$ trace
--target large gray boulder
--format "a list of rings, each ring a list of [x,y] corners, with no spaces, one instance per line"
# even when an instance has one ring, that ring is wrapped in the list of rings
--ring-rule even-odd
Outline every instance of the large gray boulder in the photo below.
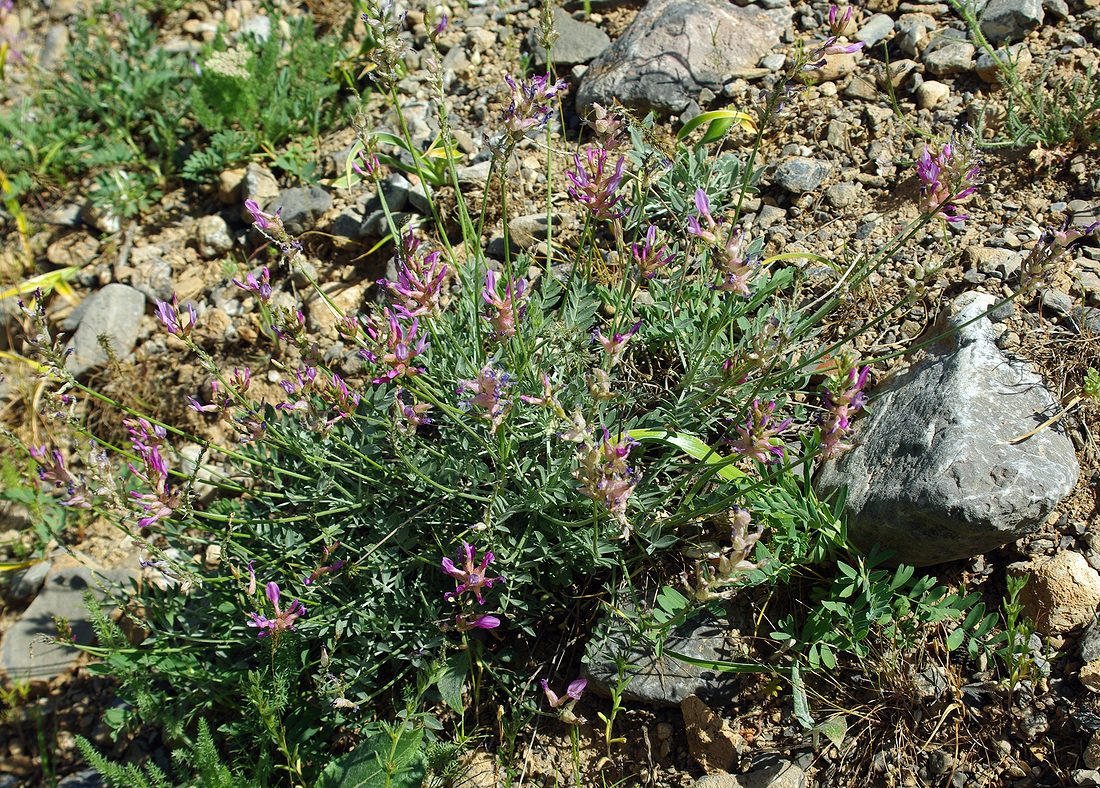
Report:
[[[581,82],[576,98],[578,113],[583,116],[594,102],[609,106],[614,98],[637,110],[680,113],[706,88],[716,93],[740,71],[753,68],[780,40],[792,14],[789,7],[766,11],[755,6],[740,7],[718,0],[649,0],[621,36],[591,63]]]
[[[1010,360],[996,347],[993,323],[985,316],[966,324],[992,306],[994,297],[970,292],[956,300],[941,326],[959,329],[926,358],[874,396],[869,415],[857,433],[856,447],[823,467],[818,480],[819,490],[828,494],[846,485],[850,536],[865,549],[877,544],[894,552],[896,561],[922,566],[974,556],[1032,533],[1075,486],[1079,471],[1072,443],[1055,427],[1049,427],[1014,445],[1010,441],[1034,429],[1059,408],[1056,401],[1026,364]]]
[[[72,352],[66,360],[66,367],[73,375],[78,376],[107,362],[108,356],[100,341],[103,336],[117,358],[123,358],[131,352],[136,344],[145,307],[145,295],[137,289],[118,283],[111,283],[90,295],[80,307],[81,313],[79,324],[70,344]]]
[[[601,54],[611,43],[610,39],[604,31],[594,25],[576,20],[561,8],[555,7],[553,11],[553,24],[558,36],[551,49],[551,59],[554,65],[562,68],[589,62]],[[534,55],[536,66],[543,68],[546,64],[546,51],[538,42],[537,31],[533,29],[529,36],[529,44]]]
[[[89,645],[95,640],[89,612],[83,599],[89,592],[102,601],[107,590],[116,592],[122,587],[129,587],[130,572],[122,569],[96,572],[82,566],[69,566],[51,572],[46,579],[44,586],[27,609],[4,633],[0,643],[0,676],[12,681],[47,682],[71,669],[82,652],[75,647],[56,640],[58,633],[57,621],[65,622],[75,644]]]

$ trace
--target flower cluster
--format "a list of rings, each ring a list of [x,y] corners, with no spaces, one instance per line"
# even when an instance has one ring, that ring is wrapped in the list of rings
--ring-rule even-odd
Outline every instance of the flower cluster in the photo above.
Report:
[[[420,426],[430,424],[434,421],[427,414],[434,406],[429,403],[418,403],[414,400],[410,401],[411,396],[402,388],[398,387],[394,394],[394,403],[398,416],[396,420],[396,425],[399,432],[409,435],[415,433]]]
[[[472,595],[476,600],[478,605],[484,605],[483,590],[491,589],[496,583],[505,581],[503,576],[489,577],[488,566],[496,559],[492,551],[486,550],[483,555],[480,564],[476,561],[477,549],[471,544],[464,541],[458,552],[458,563],[445,556],[441,562],[442,571],[456,580],[456,590],[443,594],[446,600],[462,605],[466,594]],[[455,628],[464,632],[473,629],[490,629],[498,627],[501,623],[499,617],[480,613],[475,609],[468,609],[461,612],[455,616]]]
[[[185,324],[182,315],[179,309],[177,297],[174,293],[170,301],[155,300],[156,310],[158,318],[170,334],[183,338],[189,337],[197,323],[197,317],[194,305],[189,303],[186,308],[188,319]]]
[[[59,490],[63,490],[66,497],[60,501],[60,505],[83,508],[90,508],[91,505],[86,496],[86,486],[83,482],[72,475],[67,468],[62,454],[58,449],[48,450],[46,446],[31,446],[29,452],[38,465],[37,473],[39,480]]]
[[[133,475],[149,487],[151,491],[144,493],[131,491],[131,497],[137,500],[145,515],[138,520],[139,527],[144,529],[171,515],[182,504],[179,491],[168,486],[169,472],[160,451],[167,438],[166,430],[160,426],[155,426],[141,417],[133,419],[125,419],[123,423],[129,431],[132,447],[142,463],[140,471],[132,462],[128,466]]]
[[[850,430],[851,418],[864,406],[866,399],[863,389],[866,384],[869,371],[868,365],[858,369],[854,365],[849,367],[846,374],[833,378],[823,397],[823,404],[826,410],[822,420],[821,456],[826,459],[834,458],[853,447],[843,441]]]
[[[405,12],[398,12],[392,0],[371,0],[361,17],[370,34],[373,45],[368,51],[367,56],[373,67],[369,70],[368,75],[385,89],[397,82],[401,74],[401,64],[405,57],[408,46],[400,35],[405,26]]]
[[[942,146],[938,153],[933,155],[926,144],[917,161],[916,169],[920,182],[921,210],[951,224],[960,224],[970,217],[960,211],[958,204],[976,192],[981,166],[971,151],[951,140]]]
[[[631,254],[640,276],[644,280],[652,279],[664,268],[672,262],[674,256],[669,250],[666,244],[658,244],[658,231],[656,226],[650,224],[642,241],[638,243],[631,243]]]
[[[624,155],[619,156],[613,167],[608,164],[609,151],[599,146],[587,146],[583,160],[580,154],[574,154],[574,168],[565,173],[570,182],[567,191],[572,198],[586,207],[595,219],[616,219],[622,217],[627,212],[621,204],[624,196],[618,193],[623,177],[623,171],[626,159]]]
[[[313,584],[321,577],[338,571],[345,566],[345,561],[340,558],[327,565],[323,565],[314,570],[311,574],[304,579],[304,585],[308,586]],[[340,542],[337,540],[330,546],[323,548],[322,555],[322,561],[328,560],[332,555],[340,546]]]
[[[698,601],[707,601],[728,596],[730,592],[721,590],[735,583],[746,572],[759,567],[749,559],[763,533],[763,524],[759,523],[754,531],[748,530],[752,522],[751,512],[736,506],[728,515],[730,528],[728,544],[720,544],[716,541],[701,543],[698,548],[690,552],[690,557],[696,557],[694,595]]]
[[[413,365],[414,360],[429,348],[427,337],[419,334],[419,319],[414,317],[407,326],[403,326],[398,322],[397,315],[388,308],[383,308],[383,316],[387,324],[382,330],[378,331],[380,343],[383,347],[382,354],[378,360],[388,368],[381,374],[371,381],[376,385],[381,385],[403,377],[414,377],[424,372],[426,368]]]
[[[785,455],[785,450],[781,442],[775,437],[791,424],[792,419],[788,418],[775,425],[770,424],[776,405],[774,401],[764,404],[754,399],[750,413],[745,422],[736,428],[739,437],[729,442],[732,449],[743,456],[764,463],[774,463],[782,460]]]
[[[594,441],[589,439],[577,447],[578,468],[574,475],[581,484],[581,492],[587,497],[602,504],[622,526],[623,539],[629,538],[630,530],[626,517],[628,501],[642,474],[627,464],[629,455],[638,442],[632,438],[623,435],[613,440],[606,428],[602,428],[602,438]]]
[[[747,296],[751,295],[750,281],[759,264],[757,257],[748,252],[742,228],[735,228],[725,232],[722,228],[722,221],[713,217],[708,196],[702,188],[696,190],[695,201],[698,217],[688,217],[688,231],[706,242],[711,251],[711,259],[718,271],[720,279],[715,289]]]
[[[487,318],[492,328],[492,336],[496,339],[508,338],[515,335],[525,310],[528,284],[524,278],[517,277],[505,285],[503,294],[498,293],[497,273],[491,270],[486,273],[486,279],[482,294],[483,301],[494,310],[488,314]]]
[[[398,256],[398,269],[396,282],[381,279],[377,283],[386,288],[395,301],[395,311],[405,318],[416,318],[440,314],[444,283],[448,274],[448,267],[441,262],[442,251],[438,250],[425,253],[420,242],[410,231],[405,234]]]
[[[220,381],[216,379],[210,381],[211,395],[209,401],[205,404],[193,396],[187,396],[189,407],[199,413],[214,414],[226,414],[233,399],[243,397],[250,387],[251,383],[251,372],[249,368],[235,368],[229,382],[228,388],[224,391],[220,391]]]
[[[295,599],[286,610],[282,610],[280,603],[281,592],[279,586],[274,582],[270,582],[266,585],[265,594],[272,606],[275,614],[273,618],[269,618],[264,614],[252,612],[248,614],[249,620],[246,625],[259,629],[258,637],[263,638],[271,635],[277,640],[280,633],[287,630],[293,630],[296,620],[306,614],[306,609],[299,599]],[[249,571],[254,583],[254,574],[250,563]]]
[[[1071,217],[1067,216],[1057,230],[1046,229],[1021,265],[1020,277],[1022,290],[1029,290],[1044,281],[1048,281],[1058,272],[1058,262],[1071,244],[1097,231],[1100,227],[1100,221],[1081,227],[1071,226]]]
[[[262,210],[256,200],[248,199],[243,203],[245,208],[252,218],[253,226],[265,236],[276,244],[283,254],[288,256],[292,262],[300,258],[302,247],[299,241],[291,237],[285,228],[279,213],[270,213]]]
[[[620,362],[627,343],[637,332],[641,326],[642,321],[638,320],[626,333],[614,333],[611,337],[607,337],[597,328],[593,330],[593,340],[602,346],[604,353],[608,356],[612,367]]]
[[[270,281],[270,270],[265,266],[260,269],[259,276],[251,272],[246,276],[243,282],[235,278],[231,282],[242,290],[255,294],[260,301],[265,304],[269,302],[272,296],[273,291]]]
[[[852,54],[861,50],[864,46],[863,42],[848,43],[844,35],[850,24],[854,9],[849,5],[842,14],[837,5],[831,5],[828,14],[829,36],[809,53],[807,62],[803,67],[803,71],[811,71],[819,69],[825,65],[829,55],[842,54]]]
[[[349,417],[360,401],[360,395],[349,389],[342,377],[336,373],[319,375],[315,367],[307,365],[295,370],[295,379],[280,381],[280,385],[287,394],[289,399],[276,405],[276,409],[285,411],[300,412],[310,411],[310,404],[307,398],[309,392],[314,393],[334,411],[334,415],[318,426],[326,430],[336,423]]]
[[[529,79],[517,82],[508,75],[505,79],[511,91],[511,102],[505,114],[505,129],[508,136],[513,142],[518,141],[530,131],[545,125],[553,113],[551,100],[567,88],[567,84],[564,80],[552,84],[549,80],[549,74],[533,76]]]
[[[491,423],[491,432],[495,433],[512,408],[512,401],[503,397],[504,392],[511,384],[508,374],[494,370],[491,365],[485,365],[474,380],[461,381],[458,388],[459,393],[472,393],[472,396],[463,402],[464,407],[478,409],[483,417]]]

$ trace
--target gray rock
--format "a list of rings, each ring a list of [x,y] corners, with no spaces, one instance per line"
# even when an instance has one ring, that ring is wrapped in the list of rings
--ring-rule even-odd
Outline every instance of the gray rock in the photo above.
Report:
[[[860,197],[863,191],[861,186],[856,183],[840,183],[829,186],[825,191],[825,199],[832,207],[839,208],[847,207],[855,203]]]
[[[1002,279],[1007,279],[1017,274],[1022,264],[1023,254],[1012,250],[987,247],[969,247],[966,251],[965,256],[970,264],[983,274],[996,276]]]
[[[761,67],[773,71],[778,71],[784,68],[786,61],[786,56],[781,53],[771,53],[762,58],[760,62]]]
[[[880,13],[874,15],[867,20],[862,27],[858,29],[855,35],[855,40],[863,42],[867,48],[873,47],[880,42],[884,40],[893,32],[895,27],[893,18],[887,14]]]
[[[576,100],[578,114],[584,116],[594,102],[609,106],[615,98],[631,108],[680,114],[704,87],[720,94],[726,81],[737,71],[752,68],[778,43],[790,20],[789,8],[767,11],[754,7],[742,8],[714,0],[650,0],[616,41],[591,63],[580,85]]]
[[[104,788],[105,784],[100,774],[93,768],[88,768],[67,776],[56,783],[57,788]]]
[[[12,600],[22,602],[33,598],[41,589],[52,566],[52,562],[48,560],[43,560],[15,574],[12,580],[10,595]]]
[[[553,12],[554,27],[559,37],[553,44],[551,51],[551,62],[557,66],[566,67],[589,62],[600,55],[612,42],[604,31],[592,24],[577,21],[560,7],[555,6]],[[536,65],[541,68],[546,65],[546,51],[536,40],[538,36],[536,29],[532,29],[529,38],[529,44],[532,49]]]
[[[317,186],[297,187],[285,190],[268,206],[267,211],[279,214],[288,233],[292,235],[299,235],[315,227],[319,219],[331,206],[333,201],[331,196],[324,188]]]
[[[803,194],[816,190],[830,173],[832,168],[830,163],[826,161],[804,157],[792,157],[781,162],[775,170],[775,183],[788,192],[795,194]]]
[[[116,281],[129,282],[131,286],[145,295],[150,301],[161,300],[170,300],[174,291],[171,265],[163,256],[163,250],[157,246],[145,246],[134,250],[131,254],[128,267],[123,269],[116,265],[115,270]]]
[[[72,351],[66,361],[66,368],[77,377],[92,368],[103,364],[108,360],[108,356],[99,343],[98,336],[105,335],[114,353],[121,359],[132,351],[136,343],[145,306],[145,296],[139,291],[125,284],[112,283],[97,291],[87,298],[77,330],[70,343]]]
[[[959,333],[931,350],[929,356],[876,395],[872,411],[858,431],[856,448],[823,466],[817,484],[827,495],[846,485],[850,535],[864,548],[877,544],[894,552],[896,561],[922,566],[973,556],[1010,542],[1034,531],[1075,485],[1079,470],[1072,443],[1055,428],[1048,428],[1014,446],[1008,442],[1035,427],[1059,407],[1038,376],[1021,363],[1008,360],[994,344],[994,326],[986,317],[965,325],[996,302],[992,296],[968,292],[955,301],[946,322]]]
[[[1072,784],[1081,788],[1095,786],[1100,786],[1100,771],[1093,769],[1076,769],[1071,774]]]
[[[1100,334],[1100,308],[1084,306],[1074,308],[1071,313],[1072,318],[1077,326],[1079,332],[1083,331],[1093,335]]]
[[[677,660],[669,655],[670,651],[703,660],[734,660],[727,636],[731,626],[728,621],[713,619],[689,622],[673,630],[665,646],[665,653],[658,659],[644,639],[636,636],[631,643],[632,629],[616,615],[604,618],[587,644],[582,662],[582,673],[589,681],[591,690],[602,696],[609,697],[609,687],[619,680],[616,665],[616,656],[623,656],[630,679],[622,695],[625,700],[659,706],[678,706],[687,696],[696,695],[701,699],[728,696],[736,684],[736,674],[709,670]]]
[[[898,34],[895,38],[895,42],[901,50],[910,58],[915,58],[924,47],[930,39],[932,31],[936,29],[935,19],[926,13],[910,13],[901,15],[894,26]]]
[[[805,772],[797,765],[781,757],[770,754],[757,758],[757,764],[750,772],[741,775],[721,774],[712,774],[699,778],[694,784],[694,788],[803,788],[807,782]]]
[[[1043,309],[1061,316],[1071,316],[1073,308],[1073,300],[1070,295],[1062,291],[1052,288],[1043,290],[1040,295],[1040,304]]]
[[[83,222],[88,226],[102,233],[110,235],[118,232],[121,228],[121,219],[109,209],[99,206],[90,201],[83,205],[80,216]]]
[[[230,233],[226,222],[220,215],[209,215],[200,218],[197,224],[197,245],[200,255],[206,259],[212,259],[225,254],[232,250],[234,246],[234,240]]]
[[[43,589],[15,623],[4,634],[0,642],[0,668],[9,680],[49,681],[72,667],[81,652],[76,648],[52,641],[57,634],[56,618],[67,621],[76,643],[91,644],[94,635],[83,599],[84,593],[90,591],[101,601],[104,597],[103,587],[118,586],[128,581],[129,573],[122,571],[97,574],[82,566],[71,566],[51,573],[47,578]]]
[[[945,76],[967,72],[973,67],[976,50],[976,46],[964,41],[954,41],[925,52],[923,56],[924,65],[930,73],[936,76]]]
[[[1033,57],[1026,43],[1020,43],[995,50],[998,61],[1007,66],[1014,66],[1018,76],[1023,77],[1029,70],[1033,61]],[[983,51],[978,54],[975,69],[977,74],[983,81],[992,84],[1001,80],[1001,69],[989,53]]]
[[[980,27],[983,34],[994,44],[1017,41],[1023,38],[1029,31],[1041,26],[1044,20],[1044,10],[1042,0],[989,0],[980,18]]]
[[[254,200],[262,209],[266,209],[270,202],[280,194],[278,183],[271,172],[258,164],[252,163],[246,167],[239,184],[239,197],[241,201],[241,219],[250,225],[252,222],[251,214],[243,207],[244,200]]]
[[[38,66],[46,71],[53,71],[61,64],[64,59],[69,42],[69,35],[68,26],[61,24],[53,24],[48,28],[39,56]]]

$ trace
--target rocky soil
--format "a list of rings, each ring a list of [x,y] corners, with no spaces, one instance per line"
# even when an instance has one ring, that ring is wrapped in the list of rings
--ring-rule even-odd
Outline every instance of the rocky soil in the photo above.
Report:
[[[954,370],[957,388],[938,390],[948,423],[968,425],[961,443],[936,444],[974,464],[1020,463],[1029,485],[998,485],[960,473],[960,493],[980,513],[932,517],[929,536],[904,557],[1000,605],[1006,572],[1030,576],[1023,603],[1037,625],[1031,656],[1038,669],[1012,689],[995,680],[993,665],[961,664],[933,642],[914,665],[895,663],[894,654],[808,680],[814,706],[846,714],[847,731],[837,742],[805,733],[792,719],[789,699],[764,680],[738,677],[716,694],[711,677],[656,664],[646,667],[620,723],[629,740],[604,761],[601,729],[581,725],[582,758],[630,784],[704,787],[783,785],[1100,785],[1100,519],[1100,408],[1081,403],[1018,452],[987,418],[1007,411],[990,378],[1008,364],[1038,399],[1017,406],[1049,415],[1076,393],[1088,365],[1100,366],[1100,244],[1087,240],[1036,298],[1002,309],[974,329],[973,343],[906,354],[937,334],[937,319],[977,297],[984,305],[1012,292],[1026,254],[1047,227],[1100,220],[1100,152],[1084,145],[1004,145],[1009,100],[994,68],[948,3],[874,0],[858,11],[847,36],[865,49],[833,58],[789,101],[780,126],[765,138],[763,188],[746,202],[745,227],[766,239],[768,253],[808,251],[841,259],[881,246],[917,215],[913,162],[927,140],[974,127],[984,144],[983,186],[967,206],[971,220],[906,245],[833,318],[828,330],[838,336],[918,292],[916,299],[857,341],[865,357],[896,355],[879,370],[875,391],[893,392],[893,424],[886,399],[864,427],[895,438],[942,381],[920,382],[938,362]],[[265,355],[253,306],[228,280],[267,259],[240,205],[253,198],[301,236],[314,277],[338,306],[352,308],[372,297],[389,255],[374,249],[385,227],[376,194],[334,186],[356,135],[349,127],[324,138],[319,183],[294,183],[259,162],[223,173],[209,188],[179,187],[131,224],[87,207],[82,188],[34,195],[25,206],[36,271],[77,264],[79,304],[53,299],[50,318],[71,337],[70,369],[116,398],[201,433],[216,429],[186,407],[186,396],[204,397],[204,374],[179,359],[153,314],[153,300],[177,295],[200,310],[201,344],[231,364],[247,362],[273,393],[284,371]],[[637,114],[659,113],[658,138],[669,140],[681,123],[710,108],[748,106],[777,84],[800,39],[823,39],[826,4],[777,0],[732,4],[695,0],[651,0],[643,6],[611,1],[554,9],[553,67],[571,84],[555,143],[563,154],[575,147],[588,106],[622,100]],[[32,672],[31,696],[0,720],[0,786],[46,784],[47,769],[69,787],[100,784],[79,764],[71,739],[78,732],[119,757],[164,756],[162,743],[147,735],[112,743],[103,720],[111,705],[110,689],[73,650],[46,644],[54,616],[67,617],[80,640],[91,637],[78,601],[82,590],[136,573],[138,553],[104,523],[92,523],[84,533],[45,546],[47,561],[8,577],[0,620],[0,667],[10,676]],[[464,159],[459,180],[474,198],[484,187],[491,138],[509,98],[504,75],[517,73],[522,57],[541,71],[540,4],[473,2],[446,8],[450,22],[430,56],[426,9],[408,9],[408,73],[399,84],[404,122],[422,147],[437,136],[437,79]],[[1097,74],[1100,33],[1099,0],[988,0],[981,28],[994,45],[1008,47],[1028,82]],[[24,61],[8,64],[8,107],[57,69],[81,0],[17,5],[3,25]],[[883,513],[909,508],[914,520],[928,521],[928,498],[943,500],[931,481],[923,498],[899,483],[888,496],[875,470],[891,444],[869,440],[828,474],[845,483],[869,482],[854,514],[868,541],[882,536]],[[569,159],[560,154],[550,174],[538,141],[528,140],[516,151],[511,234],[515,243],[538,244],[547,177],[560,185]],[[233,35],[267,14],[248,0],[217,5],[195,1],[171,15],[161,34],[164,47],[194,48],[222,25]],[[5,358],[0,386],[0,416],[21,440],[39,442],[49,428],[34,417],[36,381]],[[534,730],[516,756],[528,784],[554,785],[573,757],[567,729]],[[390,206],[413,220],[426,212],[423,189],[396,173],[387,184]],[[0,546],[29,545],[27,511],[16,504],[0,511]],[[305,303],[309,324],[343,353],[331,313],[317,297]],[[396,130],[399,121],[384,95],[367,94],[364,111],[372,128]],[[485,752],[472,756],[464,786],[498,785],[499,772]],[[2,299],[0,349],[19,350],[18,313]],[[684,632],[684,647],[726,654],[728,629],[712,644],[703,631]],[[561,242],[568,244],[579,213],[560,187]],[[498,211],[482,242],[499,256],[504,241]],[[590,722],[608,705],[593,696],[577,708]],[[1,213],[8,249],[21,243],[10,217]],[[328,2],[309,6],[319,16],[347,13]],[[53,742],[47,764],[38,756],[40,731]],[[586,669],[598,686],[599,655],[588,655]],[[983,516],[990,527],[977,537],[970,526]],[[197,447],[183,445],[179,455],[197,462]],[[0,289],[20,278],[9,266]],[[110,359],[98,339],[105,334],[116,358]],[[1009,514],[989,516],[990,500]],[[113,425],[90,413],[108,436]]]

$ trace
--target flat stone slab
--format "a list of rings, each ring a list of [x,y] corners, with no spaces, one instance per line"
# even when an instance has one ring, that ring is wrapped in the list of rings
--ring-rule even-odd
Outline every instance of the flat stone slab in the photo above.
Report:
[[[94,642],[94,634],[83,596],[89,590],[100,600],[105,598],[103,587],[121,587],[131,576],[127,570],[113,570],[97,573],[83,566],[70,566],[50,573],[42,589],[14,625],[0,636],[0,670],[9,681],[47,682],[72,669],[81,653],[77,648],[57,642],[58,629],[55,619],[67,620],[77,644],[87,645]]]

